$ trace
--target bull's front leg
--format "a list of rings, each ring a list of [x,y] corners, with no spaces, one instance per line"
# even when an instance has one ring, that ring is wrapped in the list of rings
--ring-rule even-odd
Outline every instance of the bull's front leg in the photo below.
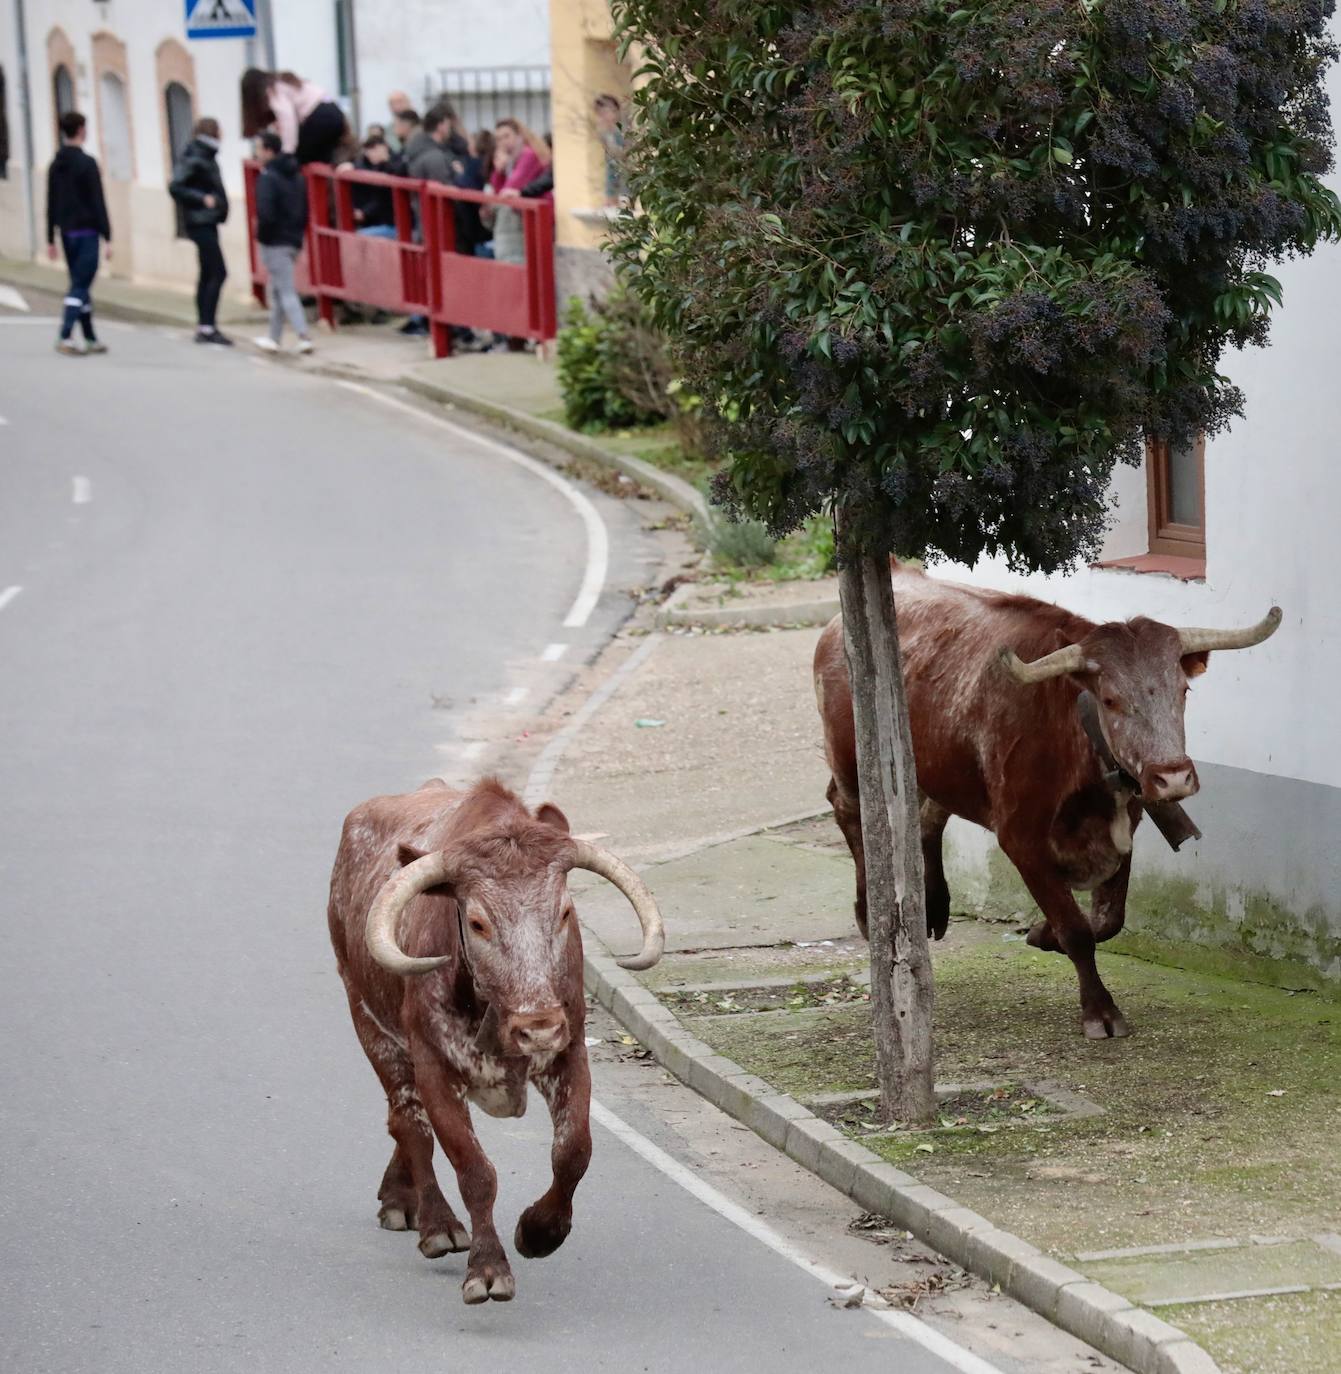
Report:
[[[1084,1034],[1095,1039],[1126,1036],[1130,1033],[1126,1021],[1099,975],[1095,958],[1095,933],[1088,917],[1080,907],[1070,889],[1045,858],[1038,857],[1043,847],[1035,843],[1022,843],[1018,849],[1001,836],[1002,847],[1015,865],[1031,894],[1047,920],[1047,936],[1071,959],[1078,976]],[[1044,949],[1050,946],[1030,939]]]
[[[580,1039],[561,1054],[551,1067],[533,1080],[548,1104],[554,1131],[552,1158],[553,1181],[549,1189],[521,1214],[513,1240],[518,1253],[529,1258],[545,1257],[554,1252],[569,1235],[572,1219],[572,1201],[577,1186],[587,1170],[592,1153],[589,1121],[590,1075],[585,1046]]]
[[[475,1135],[464,1093],[465,1084],[448,1068],[434,1050],[416,1037],[410,1042],[416,1078],[423,1104],[438,1140],[456,1172],[461,1197],[469,1213],[472,1237],[462,1292],[466,1304],[511,1300],[515,1294],[515,1280],[494,1225],[493,1211],[497,1188],[496,1173]]]
[[[1094,889],[1091,903],[1092,909],[1091,922],[1096,942],[1104,942],[1119,934],[1125,925],[1126,904],[1132,864],[1131,856],[1127,855],[1114,875]]]

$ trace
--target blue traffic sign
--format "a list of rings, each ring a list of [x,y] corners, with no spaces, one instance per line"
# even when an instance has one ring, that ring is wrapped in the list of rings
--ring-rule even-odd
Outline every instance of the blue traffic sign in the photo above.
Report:
[[[186,22],[186,35],[188,39],[249,38],[256,36],[256,0],[185,0]]]

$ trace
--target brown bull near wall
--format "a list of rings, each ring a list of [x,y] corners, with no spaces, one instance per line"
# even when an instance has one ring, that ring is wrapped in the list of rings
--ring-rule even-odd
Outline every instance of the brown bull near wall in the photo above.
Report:
[[[942,862],[942,835],[951,814],[992,830],[1044,915],[1029,935],[1030,944],[1068,954],[1077,969],[1084,1030],[1092,1038],[1127,1035],[1127,1024],[1096,970],[1095,945],[1122,930],[1131,865],[1132,836],[1145,806],[1173,803],[1197,793],[1199,782],[1184,743],[1184,710],[1190,680],[1206,671],[1210,651],[1250,647],[1271,635],[1281,621],[1278,607],[1256,626],[1240,631],[1179,629],[1148,619],[1096,624],[1039,600],[943,582],[895,564],[892,571],[919,791],[929,933],[940,939],[948,926],[950,900]],[[814,658],[815,685],[832,779],[827,793],[857,866],[857,922],[866,933],[865,884],[852,706],[840,617],[823,630]],[[1103,746],[1118,766],[1104,763],[1082,723],[1080,708],[1088,692]],[[1073,891],[1092,891],[1092,912],[1085,914]]]
[[[472,1128],[470,1103],[499,1118],[523,1115],[530,1082],[546,1100],[553,1122],[552,1185],[517,1221],[514,1246],[525,1257],[547,1256],[561,1245],[571,1228],[573,1194],[590,1161],[590,1078],[585,1044],[582,943],[565,877],[574,868],[598,872],[626,893],[643,927],[643,949],[623,966],[649,968],[661,955],[664,939],[657,906],[638,876],[614,856],[570,834],[563,812],[548,804],[532,813],[517,796],[492,778],[461,792],[434,778],[412,794],[376,797],[347,816],[332,876],[328,917],[331,938],[357,1034],[388,1098],[388,1129],[396,1145],[379,1190],[379,1220],[387,1230],[417,1229],[425,1257],[469,1249],[463,1296],[466,1303],[511,1300],[516,1284],[492,1219],[497,1177]],[[471,1224],[468,1233],[437,1186],[432,1160],[435,1134],[454,1169]]]

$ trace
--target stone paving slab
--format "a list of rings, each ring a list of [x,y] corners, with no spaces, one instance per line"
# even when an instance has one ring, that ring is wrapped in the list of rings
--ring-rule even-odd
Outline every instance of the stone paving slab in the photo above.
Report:
[[[1182,1254],[1166,1253],[1077,1264],[1080,1269],[1095,1280],[1141,1304],[1154,1307],[1258,1293],[1341,1285],[1341,1255],[1334,1254],[1309,1238],[1272,1245],[1205,1248]]]
[[[761,835],[746,838],[648,868],[643,872],[664,910],[675,914],[667,924],[667,948],[672,951],[774,945],[781,942],[846,937],[851,924],[852,863],[837,856],[815,854]],[[636,927],[631,928],[626,901],[607,884],[583,893],[581,905],[582,918],[618,956],[634,953],[639,946]]]

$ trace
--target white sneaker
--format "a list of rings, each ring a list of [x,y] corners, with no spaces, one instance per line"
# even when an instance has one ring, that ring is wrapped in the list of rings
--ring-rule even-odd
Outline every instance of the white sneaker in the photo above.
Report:
[[[314,350],[314,345],[311,339],[305,337],[298,340],[297,351],[301,354],[311,354]]]
[[[276,353],[280,350],[278,344],[268,336],[263,336],[253,340],[254,345],[259,349],[265,352],[272,353]]]

